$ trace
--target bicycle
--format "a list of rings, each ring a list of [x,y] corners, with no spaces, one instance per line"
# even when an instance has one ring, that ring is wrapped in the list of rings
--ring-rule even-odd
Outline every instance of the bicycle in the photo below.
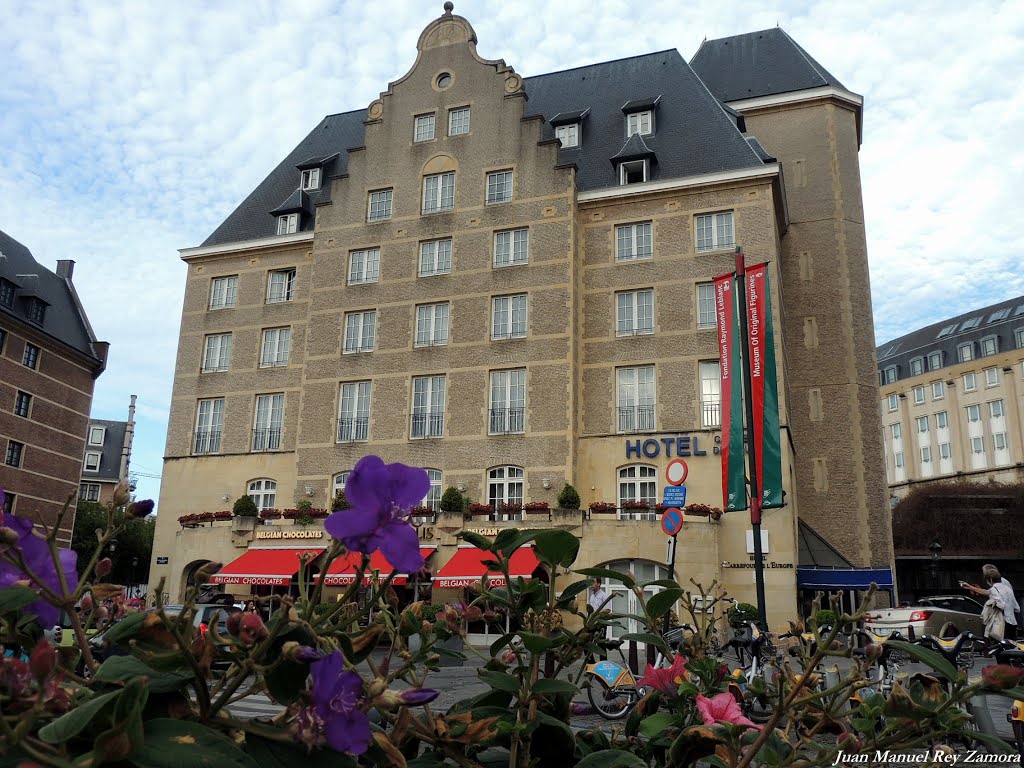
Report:
[[[777,660],[778,653],[770,634],[761,631],[755,623],[748,621],[742,624],[750,633],[744,636],[736,635],[723,646],[723,653],[730,648],[735,649],[741,667],[733,670],[727,684],[728,689],[734,696],[748,718],[755,723],[763,723],[769,720],[773,712],[773,707],[768,701],[758,697],[747,697],[747,687],[756,678],[763,677],[768,664]],[[749,653],[750,661],[744,666],[744,657]]]
[[[1010,665],[1016,667],[1024,667],[1024,642],[1018,642],[1007,640],[1003,640],[986,650],[986,655],[995,659],[997,663]],[[1021,762],[1024,762],[1024,701],[1017,699],[1012,702],[1010,711],[1006,716],[1006,720],[1010,725],[1014,744],[1018,751]]]
[[[607,720],[617,720],[622,718],[649,692],[645,686],[639,686],[637,678],[630,670],[622,651],[623,639],[606,639],[597,641],[597,645],[606,650],[617,650],[623,663],[607,660],[587,664],[584,673],[588,679],[587,692],[588,698],[595,711]],[[665,633],[664,638],[674,652],[677,649],[684,630],[680,627]],[[659,649],[655,657],[654,668],[662,668],[666,662],[666,658]]]

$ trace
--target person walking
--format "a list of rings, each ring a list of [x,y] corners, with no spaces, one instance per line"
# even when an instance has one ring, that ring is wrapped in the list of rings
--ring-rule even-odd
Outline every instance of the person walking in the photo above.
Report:
[[[588,597],[588,603],[593,611],[603,610],[610,610],[605,606],[609,599],[609,593],[603,589],[601,578],[595,578],[591,586],[591,591]]]
[[[987,589],[961,581],[960,586],[971,593],[988,598],[983,616],[988,615],[990,620],[986,622],[986,636],[996,639],[1005,639],[1016,640],[1018,635],[1017,616],[1020,611],[1020,606],[1016,599],[1013,588],[1009,581],[1002,577],[997,567],[991,564],[985,564],[982,570],[983,579],[988,586]],[[1002,633],[998,631],[998,621],[991,620],[1001,618],[1004,625]],[[1000,611],[1002,616],[992,615]],[[990,625],[994,626],[990,634]]]

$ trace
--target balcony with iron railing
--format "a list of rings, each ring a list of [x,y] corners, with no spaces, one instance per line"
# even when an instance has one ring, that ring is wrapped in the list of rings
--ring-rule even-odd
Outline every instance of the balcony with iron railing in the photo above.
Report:
[[[414,439],[439,438],[443,436],[444,426],[444,410],[427,413],[419,412],[415,412],[411,414],[411,424],[410,437]]]
[[[652,431],[656,430],[655,405],[641,405],[641,406],[618,407],[618,433]]]
[[[495,435],[500,434],[517,434],[525,432],[525,409],[521,407],[515,408],[505,408],[489,409],[489,434]]]
[[[702,418],[701,423],[703,427],[721,427],[721,402],[718,400],[706,400],[701,402],[701,408]]]
[[[280,449],[281,437],[281,428],[276,428],[258,429],[253,430],[252,452],[260,452],[275,451]]]
[[[364,441],[368,440],[368,417],[343,417],[338,419],[337,442],[347,442]]]
[[[221,443],[221,430],[201,430],[194,433],[193,438],[193,454],[203,454],[219,452]]]

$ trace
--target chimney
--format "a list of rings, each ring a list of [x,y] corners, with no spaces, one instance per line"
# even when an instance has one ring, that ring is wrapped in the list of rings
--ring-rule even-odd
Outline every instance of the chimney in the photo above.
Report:
[[[130,461],[130,457],[133,440],[135,420],[135,412],[137,396],[133,394],[130,398],[130,404],[128,412],[128,418],[122,450],[119,479],[123,479],[127,478]]]
[[[58,277],[66,279],[70,281],[72,279],[75,263],[73,260],[57,260],[57,266],[56,273]]]

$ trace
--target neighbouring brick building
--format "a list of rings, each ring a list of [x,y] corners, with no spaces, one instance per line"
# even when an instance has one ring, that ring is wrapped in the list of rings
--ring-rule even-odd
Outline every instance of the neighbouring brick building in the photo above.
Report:
[[[95,379],[104,371],[109,344],[97,341],[72,281],[74,261],[59,259],[55,273],[38,264],[26,247],[0,231],[0,446],[4,453],[4,463],[0,467],[0,482],[6,493],[5,510],[49,526],[54,524],[63,505],[77,494]],[[74,505],[61,524],[61,539],[69,544],[74,521]]]
[[[131,395],[127,421],[91,419],[89,423],[79,491],[79,500],[97,502],[104,505],[112,503],[115,489],[120,481],[129,477],[130,460],[135,428],[136,395]],[[134,492],[134,480],[129,489]]]
[[[265,543],[271,532],[322,546],[320,525],[243,528],[243,523],[178,521],[179,516],[225,509],[246,492],[263,508],[292,507],[305,498],[324,508],[359,458],[368,454],[429,468],[433,485],[420,526],[436,588],[446,600],[462,585],[456,534],[467,522],[435,511],[442,491],[452,485],[495,511],[483,518],[485,530],[523,524],[523,513],[500,514],[501,504],[555,503],[566,481],[576,486],[584,502],[608,502],[608,513],[525,513],[527,524],[564,526],[581,536],[581,567],[610,563],[642,573],[664,573],[665,541],[655,509],[669,458],[688,457],[688,501],[721,506],[718,354],[711,280],[733,269],[735,245],[743,246],[751,263],[770,261],[779,368],[787,507],[767,514],[769,619],[779,623],[796,612],[796,565],[892,566],[891,536],[877,408],[878,394],[858,160],[862,103],[779,28],[704,43],[689,65],[675,49],[523,79],[506,62],[481,59],[470,23],[448,11],[420,34],[414,66],[366,109],[327,116],[199,247],[182,250],[188,272],[151,579],[175,598],[201,563],[247,556],[220,581],[261,589],[293,583],[294,570],[261,580],[252,569],[272,569]],[[739,598],[752,600],[747,515],[689,521],[680,539],[679,573],[706,583],[717,577]],[[814,550],[828,562],[799,559]]]

